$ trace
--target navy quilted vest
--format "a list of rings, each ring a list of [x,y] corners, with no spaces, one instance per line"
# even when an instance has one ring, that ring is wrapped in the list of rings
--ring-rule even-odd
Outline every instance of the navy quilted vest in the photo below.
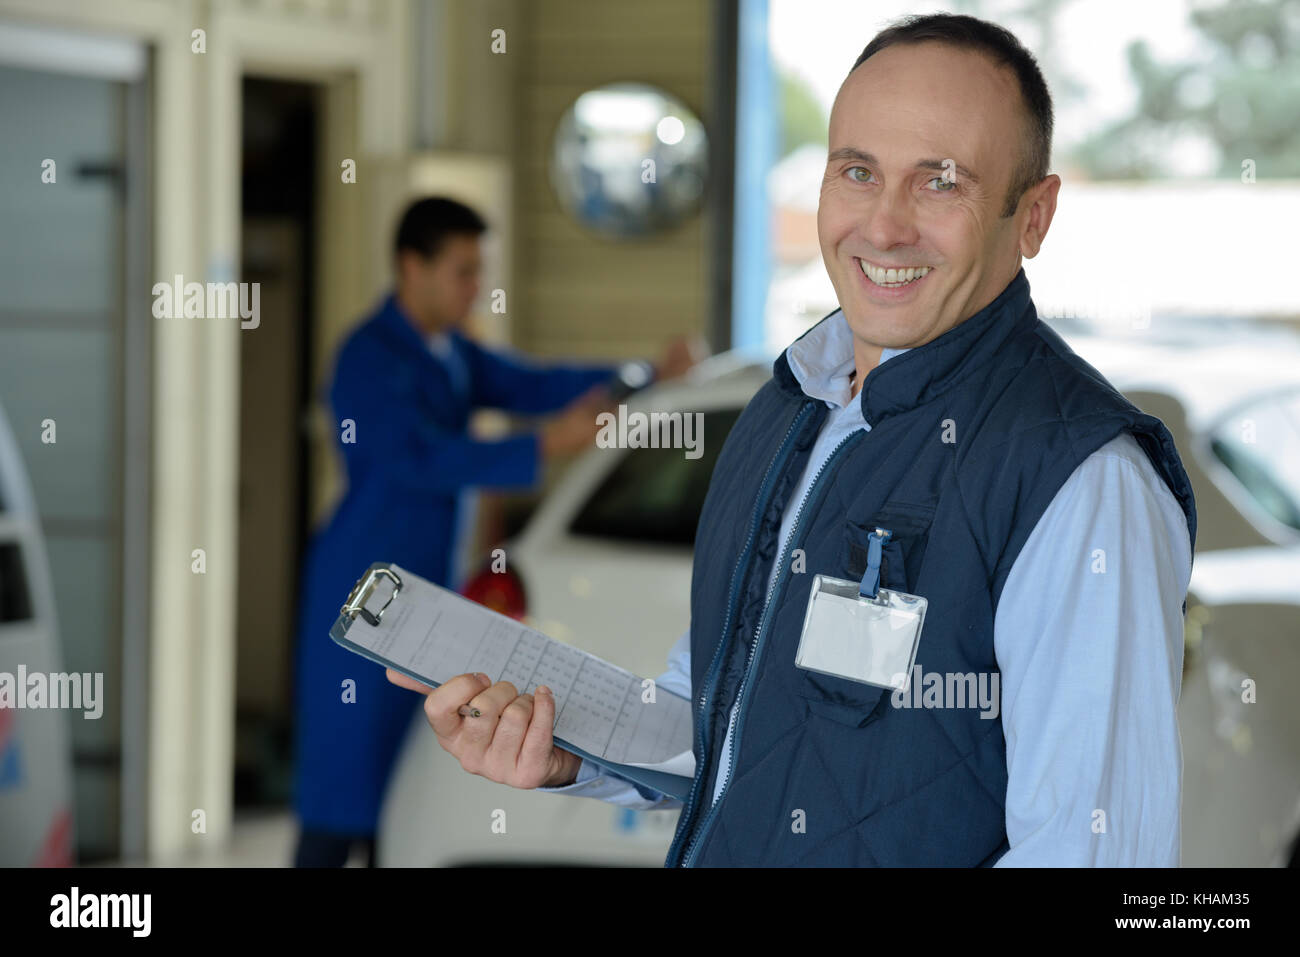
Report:
[[[810,491],[790,544],[806,556],[802,571],[784,561],[765,612],[767,577],[778,552],[781,517],[829,409],[803,393],[783,354],[725,441],[698,526],[691,598],[691,660],[697,773],[666,866],[823,866],[992,865],[1008,848],[1005,830],[1006,756],[1001,717],[982,717],[980,708],[894,708],[886,690],[797,668],[794,659],[814,573],[858,580],[865,569],[867,537],[877,525],[893,530],[882,561],[882,586],[923,595],[930,601],[915,663],[926,673],[995,673],[994,618],[1001,590],[1018,553],[1055,494],[1083,459],[1125,430],[1132,432],[1186,512],[1193,546],[1196,526],[1192,489],[1168,431],[1158,419],[1139,411],[1038,319],[1023,269],[991,304],[940,337],[881,364],[866,376],[859,396],[870,432],[860,430],[837,446]],[[717,806],[709,807],[729,714],[743,686],[744,695],[735,735],[732,772]]]

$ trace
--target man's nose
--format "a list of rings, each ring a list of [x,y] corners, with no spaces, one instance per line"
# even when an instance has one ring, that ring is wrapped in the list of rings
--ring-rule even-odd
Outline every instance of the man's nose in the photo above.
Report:
[[[865,212],[861,227],[862,234],[872,248],[883,252],[900,245],[905,246],[914,245],[920,238],[916,228],[911,199],[900,189],[888,189],[881,191],[878,199]]]

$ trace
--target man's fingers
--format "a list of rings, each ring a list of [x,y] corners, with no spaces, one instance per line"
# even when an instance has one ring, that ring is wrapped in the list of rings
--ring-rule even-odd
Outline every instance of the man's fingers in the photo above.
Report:
[[[534,708],[533,695],[518,695],[502,711],[487,756],[488,768],[495,780],[514,780],[519,757],[520,749],[532,718]]]
[[[529,780],[544,778],[549,769],[554,746],[553,731],[555,716],[555,700],[549,690],[543,691],[546,686],[539,686],[534,696],[531,721],[520,749],[516,769],[521,778]]]
[[[440,738],[453,736],[462,726],[463,719],[458,713],[459,707],[468,703],[488,687],[490,679],[482,678],[475,674],[462,674],[451,679],[430,693],[425,703],[425,711],[430,724],[435,732]]]
[[[501,681],[472,695],[472,705],[481,711],[481,716],[461,719],[460,738],[466,745],[459,756],[464,764],[468,756],[471,764],[478,763],[490,747],[502,712],[519,694],[511,682]]]
[[[386,671],[387,679],[392,683],[426,695],[431,693],[435,690],[389,667]]]

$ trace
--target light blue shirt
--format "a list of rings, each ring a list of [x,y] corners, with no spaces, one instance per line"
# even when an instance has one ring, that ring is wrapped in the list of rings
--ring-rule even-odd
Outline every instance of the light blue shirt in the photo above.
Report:
[[[1090,455],[1061,487],[1015,559],[995,614],[995,655],[998,663],[1007,764],[1006,827],[1010,849],[996,866],[1179,866],[1182,755],[1177,718],[1183,655],[1183,603],[1191,573],[1190,541],[1184,512],[1131,434],[1125,432]],[[785,544],[810,483],[835,446],[856,429],[871,429],[851,393],[852,335],[841,312],[789,347],[789,366],[808,396],[824,400],[831,410],[783,517],[781,540]],[[584,760],[573,785],[538,790],[592,797],[633,809],[681,808],[681,802]],[[656,679],[659,686],[691,700],[689,628],[668,653],[668,670]],[[723,791],[729,768],[738,702],[733,706],[713,799]],[[907,351],[884,349],[881,362]],[[768,586],[768,599],[779,563],[775,562]]]

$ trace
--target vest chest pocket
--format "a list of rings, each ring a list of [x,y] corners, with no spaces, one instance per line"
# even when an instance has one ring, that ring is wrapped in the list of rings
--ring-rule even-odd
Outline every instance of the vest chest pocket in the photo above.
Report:
[[[877,527],[889,529],[893,533],[883,549],[880,584],[885,588],[914,594],[928,542],[929,531],[933,518],[933,510],[919,506],[886,505],[871,521],[846,523],[838,573],[847,579],[860,580],[866,569],[869,537]]]
[[[889,706],[889,692],[885,689],[848,679],[797,668],[802,673],[802,682],[797,694],[805,700],[811,714],[853,727],[863,727],[880,716],[884,709]]]
[[[918,506],[885,505],[869,522],[849,522],[845,524],[844,537],[837,566],[824,573],[855,581],[860,580],[866,569],[869,537],[877,527],[888,528],[892,534],[883,551],[881,565],[881,587],[913,594],[927,544],[934,510]],[[863,727],[880,717],[889,707],[890,690],[840,677],[799,669],[803,675],[797,694],[805,699],[812,714],[854,727]]]

